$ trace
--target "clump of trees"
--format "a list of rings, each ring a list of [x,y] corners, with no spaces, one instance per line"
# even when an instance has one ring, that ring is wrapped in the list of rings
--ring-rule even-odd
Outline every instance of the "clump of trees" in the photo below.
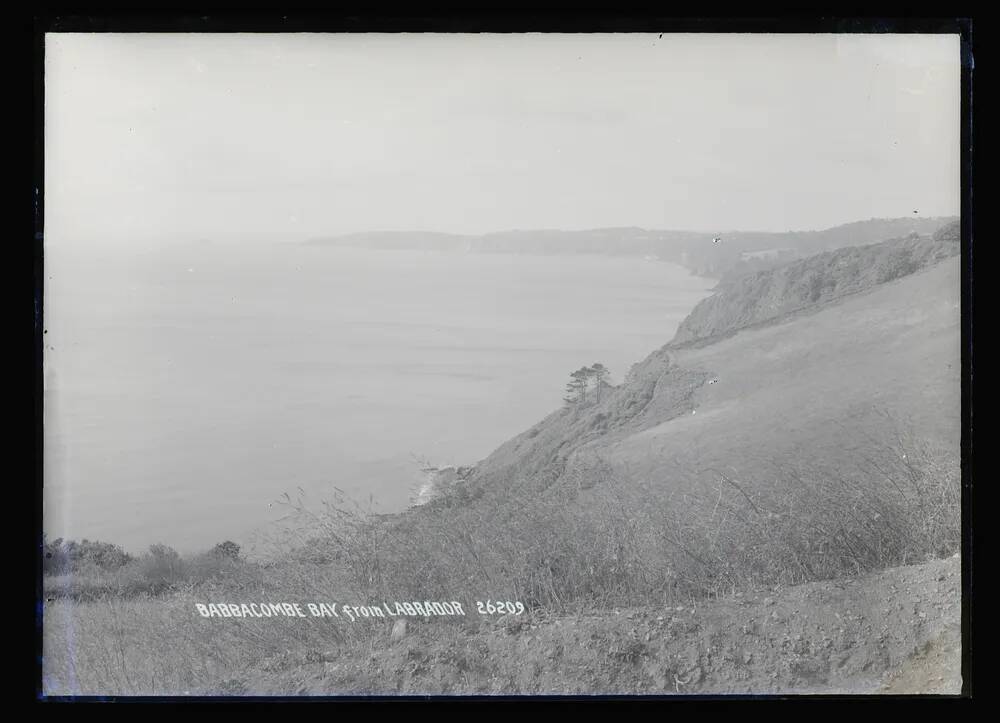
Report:
[[[120,568],[135,559],[118,545],[85,539],[79,542],[60,538],[50,541],[43,537],[43,570],[45,574],[64,574],[73,570],[84,564],[91,564],[103,570],[112,570]]]
[[[564,400],[567,404],[577,404],[585,401],[593,397],[599,402],[603,388],[610,386],[608,382],[610,372],[603,364],[596,362],[589,367],[584,366],[570,374],[571,380],[567,385]]]
[[[45,578],[44,589],[47,598],[67,597],[78,599],[95,599],[108,596],[125,597],[137,594],[159,594],[181,587],[209,582],[227,581],[234,584],[258,579],[257,566],[243,557],[240,545],[228,539],[203,552],[182,555],[172,548],[162,544],[152,544],[145,553],[131,555],[118,545],[84,539],[80,541],[59,539],[49,540],[42,536],[42,568]]]

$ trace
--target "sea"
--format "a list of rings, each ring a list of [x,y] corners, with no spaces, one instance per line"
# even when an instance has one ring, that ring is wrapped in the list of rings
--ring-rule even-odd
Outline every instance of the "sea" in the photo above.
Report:
[[[156,242],[113,247],[69,239],[45,246],[43,525],[48,538],[102,540],[139,552],[158,542],[189,554],[229,539],[245,545],[297,508],[317,511],[336,498],[379,513],[405,510],[426,466],[470,465],[561,406],[569,372],[598,361],[610,369],[612,383],[620,382],[631,366],[671,339],[680,321],[716,283],[657,259],[590,255],[550,256],[327,247],[293,243]]]

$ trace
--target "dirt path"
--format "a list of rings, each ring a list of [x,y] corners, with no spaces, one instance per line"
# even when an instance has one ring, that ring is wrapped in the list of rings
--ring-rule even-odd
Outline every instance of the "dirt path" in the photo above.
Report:
[[[609,611],[578,616],[491,621],[478,629],[415,623],[401,643],[389,645],[390,624],[386,626],[384,647],[362,654],[345,650],[321,662],[298,665],[240,682],[248,692],[263,694],[578,694],[960,693],[960,566],[958,557],[890,570],[851,580],[823,582],[728,598],[693,607]]]

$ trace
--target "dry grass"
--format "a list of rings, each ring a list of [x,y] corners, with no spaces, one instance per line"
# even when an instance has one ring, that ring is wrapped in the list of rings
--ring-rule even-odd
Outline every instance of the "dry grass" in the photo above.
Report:
[[[111,597],[83,602],[63,598],[44,605],[44,664],[43,689],[47,695],[152,695],[241,694],[241,682],[251,671],[280,670],[301,663],[315,662],[342,654],[362,654],[383,644],[389,632],[384,620],[359,620],[353,623],[327,618],[203,618],[196,612],[195,603],[248,603],[330,601],[365,603],[369,600],[346,600],[325,585],[322,569],[288,564],[275,569],[270,587],[282,590],[235,592],[224,585],[189,587],[158,596]]]
[[[474,499],[444,498],[401,519],[389,520],[339,508],[313,518],[329,528],[309,545],[330,552],[341,561],[355,591],[371,596],[428,599],[456,596],[510,599],[549,609],[666,602],[711,596],[738,588],[783,585],[841,577],[948,555],[958,549],[960,530],[960,485],[957,458],[946,452],[938,452],[887,423],[890,433],[867,439],[846,459],[828,463],[807,458],[771,459],[771,479],[743,480],[737,470],[682,470],[690,479],[676,490],[654,490],[616,478],[602,465],[602,482],[581,505],[573,502],[580,492],[576,483],[555,484],[525,499],[522,485],[502,485]],[[298,514],[309,515],[303,506],[291,503]]]
[[[602,482],[586,491],[574,479],[551,485],[529,498],[521,494],[531,481],[488,489],[474,499],[447,497],[405,515],[387,518],[338,496],[318,506],[289,498],[289,536],[276,538],[272,561],[193,573],[189,562],[188,578],[161,590],[126,584],[131,574],[148,583],[157,577],[140,559],[123,568],[116,587],[106,581],[90,586],[100,594],[53,600],[45,605],[45,691],[52,695],[240,693],[250,673],[321,660],[330,653],[357,657],[387,644],[390,625],[378,619],[348,624],[326,618],[202,619],[195,610],[195,602],[334,602],[362,605],[394,600],[518,600],[536,611],[568,611],[689,602],[749,588],[786,585],[845,576],[949,555],[960,547],[960,489],[957,459],[894,431],[853,451],[852,463],[826,464],[810,459],[773,459],[770,479],[742,479],[738,470],[678,470],[688,476],[682,492],[648,489],[601,470]]]

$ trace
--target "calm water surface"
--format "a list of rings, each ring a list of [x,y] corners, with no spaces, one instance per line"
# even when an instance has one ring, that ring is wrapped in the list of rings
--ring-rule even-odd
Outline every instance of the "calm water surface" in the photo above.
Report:
[[[332,484],[358,499],[372,497],[383,512],[405,507],[418,473],[417,457],[439,465],[473,463],[559,406],[570,370],[601,360],[619,382],[630,366],[671,338],[679,322],[713,285],[674,265],[631,258],[522,256],[319,248],[293,245],[230,247],[179,244],[167,250],[96,255],[81,248],[46,248],[45,457],[45,525],[48,535],[113,541],[135,552],[159,541],[188,552],[228,539],[242,541],[282,513],[275,499],[300,487],[313,499],[329,496]]]

